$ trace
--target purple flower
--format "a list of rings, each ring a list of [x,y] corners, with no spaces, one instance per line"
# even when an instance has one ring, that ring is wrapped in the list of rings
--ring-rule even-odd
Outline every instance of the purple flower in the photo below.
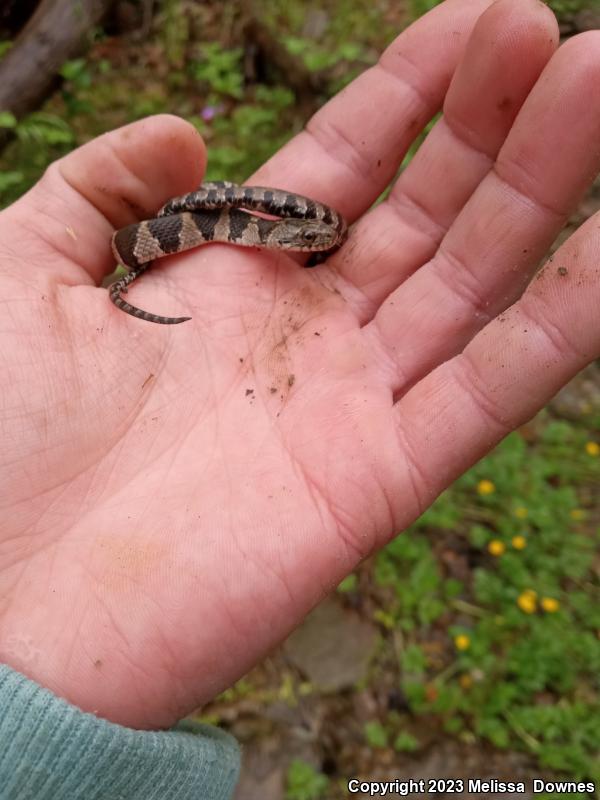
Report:
[[[203,108],[201,112],[201,117],[205,122],[209,122],[224,111],[224,106],[221,104],[215,105],[217,106],[208,105]]]

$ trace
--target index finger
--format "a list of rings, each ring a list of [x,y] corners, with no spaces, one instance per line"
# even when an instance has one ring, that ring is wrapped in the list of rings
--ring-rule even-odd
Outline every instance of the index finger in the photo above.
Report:
[[[251,183],[273,186],[309,195],[336,208],[351,222],[366,211],[394,177],[412,141],[441,107],[452,76],[477,19],[490,4],[492,0],[447,0],[402,32],[386,49],[377,63],[352,82],[313,116],[303,131],[297,135],[252,176]]]

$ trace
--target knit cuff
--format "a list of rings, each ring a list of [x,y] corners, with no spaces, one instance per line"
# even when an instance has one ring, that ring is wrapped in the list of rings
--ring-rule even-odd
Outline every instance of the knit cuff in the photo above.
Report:
[[[0,664],[0,798],[25,800],[228,800],[233,792],[239,772],[239,747],[232,737],[217,728],[185,721],[172,731],[158,732],[133,730],[86,713],[4,665]]]

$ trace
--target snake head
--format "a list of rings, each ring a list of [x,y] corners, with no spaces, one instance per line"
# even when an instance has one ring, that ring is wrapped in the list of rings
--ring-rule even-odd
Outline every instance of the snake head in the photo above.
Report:
[[[278,221],[273,227],[268,236],[267,246],[302,252],[311,252],[326,251],[335,247],[338,243],[340,234],[336,228],[320,220],[310,220],[290,218]]]

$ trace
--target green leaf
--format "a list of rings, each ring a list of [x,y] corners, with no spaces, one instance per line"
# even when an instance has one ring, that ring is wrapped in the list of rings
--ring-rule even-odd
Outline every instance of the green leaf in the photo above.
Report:
[[[401,731],[396,737],[393,745],[395,750],[399,752],[414,752],[418,750],[420,746],[419,740],[411,734],[405,731]]]
[[[286,800],[321,800],[329,785],[329,781],[327,777],[318,771],[311,765],[299,760],[293,760],[287,772],[286,790],[285,794]]]
[[[388,734],[385,728],[379,722],[373,721],[372,722],[366,723],[364,727],[365,737],[368,744],[374,748],[385,748],[388,744]]]
[[[17,120],[15,116],[11,112],[5,111],[0,111],[0,128],[4,128],[13,129],[17,126]]]
[[[350,574],[337,586],[337,591],[341,593],[346,593],[350,592],[355,591],[358,585],[358,577],[354,574]]]

